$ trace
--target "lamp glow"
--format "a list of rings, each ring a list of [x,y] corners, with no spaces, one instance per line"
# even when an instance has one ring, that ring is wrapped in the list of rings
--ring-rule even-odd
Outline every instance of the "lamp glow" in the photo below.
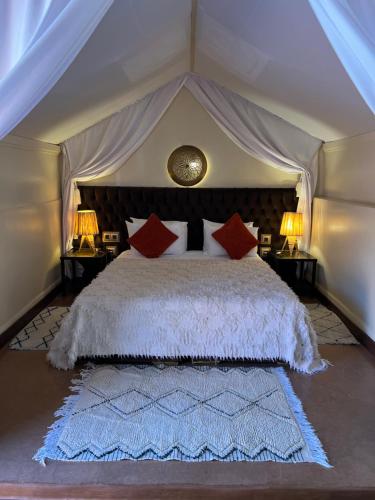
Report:
[[[288,244],[290,254],[291,256],[295,247],[297,248],[297,237],[303,235],[303,214],[295,212],[284,212],[281,226],[280,231],[280,235],[286,236],[282,249],[283,251],[287,242]]]
[[[95,253],[94,235],[99,234],[96,213],[94,210],[80,210],[75,213],[74,230],[74,234],[81,236],[79,251],[81,251],[83,247],[85,242],[87,242],[89,247]]]

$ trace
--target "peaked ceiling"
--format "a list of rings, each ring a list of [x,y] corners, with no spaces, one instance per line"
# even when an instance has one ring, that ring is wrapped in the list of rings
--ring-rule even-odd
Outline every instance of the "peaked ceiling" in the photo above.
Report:
[[[46,97],[13,132],[18,135],[58,144],[184,72],[194,71],[231,89],[326,142],[375,130],[375,118],[363,101],[335,54],[306,0],[116,0],[72,65]]]

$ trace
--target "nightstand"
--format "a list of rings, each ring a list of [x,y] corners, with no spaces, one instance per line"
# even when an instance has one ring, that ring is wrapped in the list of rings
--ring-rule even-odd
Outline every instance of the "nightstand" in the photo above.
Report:
[[[309,283],[314,290],[315,286],[317,258],[306,252],[300,251],[294,251],[291,256],[288,250],[280,253],[273,251],[267,255],[268,259],[267,259],[272,268],[279,274],[281,278],[289,284],[292,288],[296,289],[304,282],[305,270],[305,265],[310,264],[312,268],[311,271],[311,282]],[[298,281],[296,275],[297,273],[297,267],[299,267],[299,278]]]
[[[95,278],[97,274],[103,270],[113,257],[105,250],[97,250],[95,254],[90,251],[79,252],[73,249],[60,256],[62,283],[63,291],[65,294],[66,288],[65,261],[70,261],[72,264],[72,277],[73,283],[75,286],[77,281],[76,264],[77,262],[83,267],[84,271],[82,277],[82,281],[84,286],[90,283]]]

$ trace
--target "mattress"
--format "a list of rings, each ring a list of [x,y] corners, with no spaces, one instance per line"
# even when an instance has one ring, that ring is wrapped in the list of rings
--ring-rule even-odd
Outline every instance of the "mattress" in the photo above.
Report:
[[[307,310],[294,293],[263,260],[256,256],[235,261],[225,257],[210,257],[201,252],[191,251],[179,256],[163,256],[157,259],[147,259],[127,251],[114,260],[76,299],[61,326],[60,331],[52,343],[48,358],[55,367],[66,369],[73,367],[78,357],[112,356],[116,355],[158,358],[209,358],[224,359],[281,360],[287,362],[293,368],[308,374],[321,370],[325,365],[318,352],[316,338]]]

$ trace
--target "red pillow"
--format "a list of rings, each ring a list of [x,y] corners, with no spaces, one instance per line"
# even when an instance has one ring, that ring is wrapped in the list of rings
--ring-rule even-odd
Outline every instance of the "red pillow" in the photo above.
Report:
[[[235,213],[220,229],[212,233],[212,237],[224,248],[232,259],[240,259],[243,257],[260,242],[250,233],[244,224],[239,214]]]
[[[147,258],[156,258],[163,254],[168,247],[175,241],[178,239],[178,236],[168,229],[160,220],[157,215],[151,214],[145,224],[127,240],[130,245]]]

